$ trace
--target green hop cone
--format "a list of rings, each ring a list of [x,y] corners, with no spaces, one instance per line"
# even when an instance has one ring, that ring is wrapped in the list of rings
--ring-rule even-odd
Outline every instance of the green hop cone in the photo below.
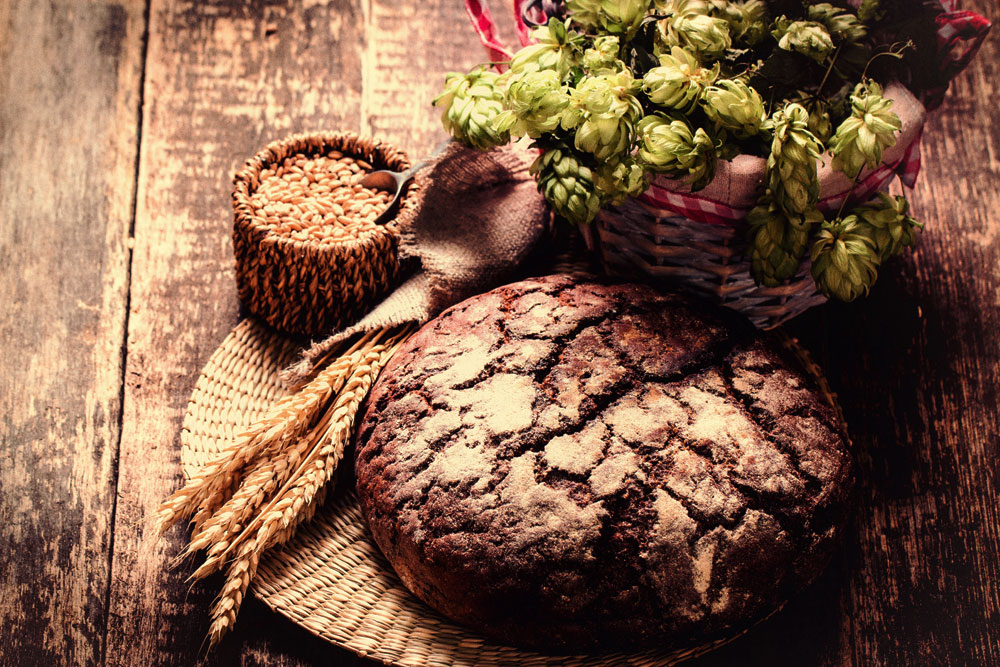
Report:
[[[808,7],[808,16],[811,21],[822,23],[833,38],[834,42],[839,45],[840,50],[837,58],[838,70],[842,69],[840,65],[845,63],[857,70],[863,70],[869,58],[869,47],[865,41],[868,35],[868,29],[858,17],[849,11],[828,3],[819,3]],[[856,80],[856,76],[848,77]]]
[[[507,132],[514,136],[527,136],[537,138],[559,127],[563,112],[569,104],[570,98],[568,90],[555,70],[542,70],[512,74],[509,80],[505,97],[506,110],[497,116],[494,125],[499,133]]]
[[[595,218],[601,206],[601,199],[596,190],[593,171],[582,162],[581,158],[565,147],[558,147],[547,150],[538,157],[531,166],[530,171],[537,179],[539,190],[552,207],[557,215],[575,224],[587,224]]]
[[[714,177],[718,156],[716,144],[703,128],[693,129],[687,120],[679,116],[669,117],[656,114],[644,117],[637,126],[640,140],[638,152],[639,162],[654,171],[666,173],[675,177],[690,177],[692,191],[700,189],[710,182]]]
[[[862,41],[867,37],[868,31],[866,27],[857,16],[846,10],[828,3],[817,3],[808,7],[808,17],[810,21],[821,23],[826,27],[830,35],[837,39],[846,43],[853,43]]]
[[[880,0],[863,0],[858,8],[858,18],[865,23],[870,23],[881,20],[885,14],[885,10],[882,9]]]
[[[708,118],[718,126],[730,131],[736,136],[744,139],[757,135],[766,116],[762,98],[755,90],[739,80],[727,80],[719,80],[715,85],[707,88],[702,100],[702,108]]]
[[[642,166],[631,156],[622,160],[607,160],[600,163],[594,171],[595,183],[598,192],[603,200],[616,204],[620,204],[630,197],[635,197],[642,193],[648,186],[647,175]]]
[[[829,145],[830,150],[834,157],[832,167],[843,172],[849,177],[855,178],[865,166],[875,168],[881,163],[884,149],[895,145],[897,132],[902,128],[898,117],[891,109],[893,102],[884,98],[881,86],[874,81],[868,80],[857,85],[850,97],[851,115],[839,125]]]
[[[819,197],[819,184],[817,176],[817,163],[822,150],[822,145],[808,128],[809,114],[803,106],[793,102],[772,115],[762,127],[773,132],[771,148],[767,161],[768,186],[776,202],[789,216],[805,213],[814,207]]]
[[[571,71],[581,64],[585,39],[583,35],[568,29],[562,21],[554,18],[548,21],[547,25],[536,28],[531,34],[537,43],[524,47],[515,54],[511,62],[511,72],[515,74],[532,71],[552,70],[558,73],[560,79],[566,79]]]
[[[776,20],[772,36],[778,40],[778,47],[784,50],[797,52],[818,62],[823,62],[835,49],[830,33],[823,24],[813,21],[791,21],[783,16]]]
[[[563,115],[561,126],[565,130],[576,129],[574,143],[578,150],[590,153],[599,160],[625,155],[630,150],[635,132],[635,124],[642,115],[642,104],[636,96],[640,83],[633,78],[629,70],[585,77],[572,92],[571,105]]]
[[[628,40],[633,36],[650,8],[651,0],[566,0],[565,6],[567,14],[574,22],[588,30],[602,30],[607,33],[617,35],[624,35]]]
[[[597,74],[621,71],[626,66],[619,58],[620,43],[617,36],[604,35],[596,38],[592,48],[585,50],[583,57],[583,67],[589,74]]]
[[[705,87],[714,82],[719,72],[718,65],[711,69],[702,68],[692,53],[680,47],[671,47],[670,53],[662,53],[659,57],[660,65],[649,70],[643,80],[643,88],[651,102],[662,107],[688,113],[695,107]]]
[[[924,226],[909,215],[909,203],[904,196],[892,196],[879,192],[878,200],[856,208],[850,213],[857,217],[862,226],[868,226],[865,231],[872,242],[879,257],[882,262],[898,254],[905,247],[912,247],[916,242],[918,233]]]
[[[566,0],[565,5],[566,12],[569,18],[578,25],[586,29],[595,29],[600,26],[601,10],[602,0]]]
[[[657,40],[659,52],[665,52],[676,46],[684,47],[696,53],[700,59],[717,60],[732,46],[732,37],[729,24],[724,18],[719,18],[700,12],[704,10],[682,0],[675,7],[675,13],[671,16],[660,20],[657,25]]]
[[[480,67],[465,75],[458,73],[451,73],[447,76],[444,90],[434,100],[433,105],[443,107],[442,118],[442,125],[453,137],[465,144],[482,151],[508,143],[509,134],[496,128],[494,124],[497,117],[503,110],[504,94],[499,85],[499,74]]]
[[[738,41],[750,47],[756,46],[768,35],[769,21],[767,17],[767,8],[763,0],[749,0],[745,2],[729,3],[738,11],[739,17],[734,20],[730,19],[730,29],[734,42]]]
[[[635,34],[650,8],[652,0],[603,0],[601,4],[601,23],[604,30],[611,34],[623,35],[629,41]]]
[[[868,293],[877,278],[879,257],[872,241],[856,215],[849,215],[841,220],[829,221],[822,224],[810,253],[813,277],[820,291],[826,296],[848,302]]]
[[[803,215],[789,215],[775,203],[771,194],[768,190],[755,207],[746,215],[749,226],[749,249],[752,274],[757,284],[774,287],[796,275],[807,250],[810,233],[813,226],[824,219],[817,209],[811,209]]]

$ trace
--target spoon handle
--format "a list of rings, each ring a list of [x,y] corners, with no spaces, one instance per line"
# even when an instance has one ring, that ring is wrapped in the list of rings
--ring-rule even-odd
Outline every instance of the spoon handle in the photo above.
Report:
[[[402,174],[403,179],[401,183],[406,183],[410,181],[418,171],[428,166],[441,154],[445,151],[452,141],[451,139],[447,139],[438,145],[429,156],[418,162]]]

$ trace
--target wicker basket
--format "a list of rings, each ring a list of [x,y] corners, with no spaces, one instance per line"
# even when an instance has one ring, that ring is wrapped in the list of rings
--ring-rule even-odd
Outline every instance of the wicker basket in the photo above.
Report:
[[[637,200],[630,200],[623,205],[602,212],[591,229],[585,231],[589,244],[596,250],[606,274],[627,277],[639,277],[680,287],[685,291],[704,297],[715,303],[742,313],[760,329],[771,329],[827,299],[817,291],[806,260],[795,277],[776,287],[757,286],[749,270],[749,261],[745,259],[745,231],[737,227],[700,223],[677,215],[665,215]]]
[[[249,160],[234,178],[234,250],[239,298],[249,310],[280,331],[301,335],[317,335],[352,322],[390,289],[399,274],[398,248],[399,231],[394,220],[349,239],[297,240],[272,232],[250,202],[264,170],[282,163],[288,157],[298,154],[311,158],[325,155],[332,151],[363,160],[376,169],[406,170],[410,165],[405,153],[382,141],[362,137],[350,132],[296,134],[271,144]],[[400,205],[400,212],[416,205],[412,185]]]
[[[747,232],[744,216],[753,207],[765,183],[765,159],[742,154],[730,162],[720,162],[717,176],[702,192],[692,193],[685,183],[659,176],[644,195],[603,211],[584,233],[589,246],[596,251],[607,274],[661,281],[746,315],[758,328],[771,329],[827,299],[817,292],[807,257],[796,276],[776,287],[757,286],[750,272],[750,263],[746,256]],[[864,171],[856,184],[826,162],[818,170],[821,192],[818,208],[828,215],[835,215],[846,196],[855,204],[869,200],[878,190],[885,190],[896,176],[912,187],[920,162],[919,142],[926,115],[926,108],[903,85],[889,84],[885,94],[892,99],[903,126],[896,145],[885,151],[883,164],[876,169]]]

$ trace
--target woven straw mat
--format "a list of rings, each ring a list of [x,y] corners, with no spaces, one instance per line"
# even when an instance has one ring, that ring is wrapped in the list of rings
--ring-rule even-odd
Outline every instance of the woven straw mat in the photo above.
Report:
[[[294,539],[283,547],[266,553],[251,589],[266,605],[324,639],[356,653],[388,664],[409,667],[441,666],[470,667],[516,666],[607,667],[613,666],[664,667],[707,652],[736,637],[681,651],[649,650],[635,654],[549,655],[498,645],[445,619],[409,593],[388,565],[367,532],[355,493],[344,485],[312,520],[299,528]],[[285,391],[277,373],[299,353],[295,344],[250,317],[237,325],[212,355],[203,370],[190,399],[181,434],[181,465],[188,478],[263,414]]]

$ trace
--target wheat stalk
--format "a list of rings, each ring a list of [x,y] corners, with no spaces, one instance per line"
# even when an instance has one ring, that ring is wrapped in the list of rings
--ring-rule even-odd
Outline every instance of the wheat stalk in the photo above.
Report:
[[[374,345],[354,369],[343,389],[337,396],[330,411],[330,426],[316,442],[309,454],[304,458],[295,472],[269,502],[231,543],[209,554],[205,562],[192,576],[199,578],[217,570],[223,561],[255,533],[271,534],[287,527],[302,508],[309,503],[318,489],[329,480],[341,458],[350,435],[357,410],[382,366],[395,350],[397,345]],[[261,544],[266,544],[267,539],[260,539]]]
[[[213,647],[232,626],[264,552],[291,539],[300,524],[311,519],[331,486],[330,482],[342,458],[352,432],[357,411],[383,366],[414,330],[412,324],[371,331],[337,347],[338,357],[299,390],[280,399],[269,411],[214,460],[165,501],[156,514],[157,528],[161,533],[179,520],[194,515],[191,541],[177,558],[181,559],[202,550],[205,560],[190,576],[198,580],[225,567],[225,583],[213,607],[209,641]]]
[[[253,425],[162,504],[157,513],[155,529],[160,535],[178,521],[193,514],[196,532],[200,532],[205,523],[231,496],[245,467],[270,450],[278,450],[300,436],[331,396],[339,391],[366,348],[378,342],[386,330],[377,330],[363,335],[337,359],[300,390],[279,400],[262,419]]]
[[[233,560],[226,574],[226,580],[221,591],[212,608],[211,613],[212,620],[208,634],[209,646],[214,647],[235,624],[236,617],[251,583],[255,576],[261,555],[267,549],[287,543],[293,535],[297,526],[310,520],[314,515],[316,510],[324,500],[329,487],[324,487],[296,518],[295,523],[274,536],[271,542],[265,545],[258,540],[246,543],[242,549],[239,557]]]

